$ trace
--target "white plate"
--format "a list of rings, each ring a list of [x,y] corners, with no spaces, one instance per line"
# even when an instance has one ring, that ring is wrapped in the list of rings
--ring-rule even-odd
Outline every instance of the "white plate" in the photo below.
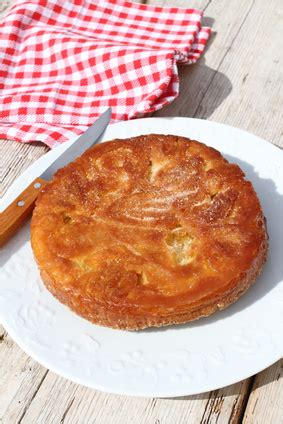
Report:
[[[276,147],[255,136],[231,127],[207,121],[184,118],[148,118],[115,124],[109,127],[104,135],[103,140],[128,137],[148,133],[178,134],[199,140],[218,149],[231,161],[239,164],[253,183],[262,203],[267,220],[270,239],[269,259],[260,278],[247,294],[229,308],[210,317],[190,324],[161,329],[154,329],[137,332],[120,331],[96,326],[77,316],[51,296],[42,283],[32,253],[29,241],[29,229],[27,224],[5,247],[1,253],[0,320],[12,337],[23,349],[40,363],[66,378],[90,387],[119,394],[167,397],[194,394],[222,387],[234,383],[260,371],[281,358],[283,350],[283,254],[282,250],[283,236],[282,218],[283,214],[283,174],[282,165],[283,153]],[[51,162],[67,144],[47,154],[36,162],[19,179],[2,201],[3,207],[30,181],[38,174],[43,163]]]

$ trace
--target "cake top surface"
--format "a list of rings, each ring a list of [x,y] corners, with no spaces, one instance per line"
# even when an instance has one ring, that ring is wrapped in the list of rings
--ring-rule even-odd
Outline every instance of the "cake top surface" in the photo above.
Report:
[[[39,265],[62,290],[76,294],[88,302],[94,301],[102,304],[151,313],[169,314],[175,310],[179,312],[206,302],[213,298],[221,303],[221,293],[226,293],[248,273],[257,257],[266,236],[263,216],[257,195],[239,167],[226,161],[219,152],[199,142],[176,136],[147,135],[124,140],[115,140],[97,145],[71,164],[59,171],[38,198],[32,221],[32,244]]]

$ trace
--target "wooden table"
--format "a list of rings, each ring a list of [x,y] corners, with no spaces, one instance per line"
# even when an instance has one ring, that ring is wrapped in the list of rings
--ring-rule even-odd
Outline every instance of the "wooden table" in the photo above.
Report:
[[[45,424],[54,423],[137,424],[224,423],[275,424],[283,422],[283,360],[257,375],[229,387],[196,396],[168,399],[133,398],[108,394],[85,388],[57,376],[40,365],[23,352],[0,326],[0,423]],[[282,50],[282,0],[148,0],[153,4],[197,7],[205,11],[205,23],[212,25],[214,31],[204,56],[196,65],[180,67],[181,85],[180,96],[174,103],[155,114],[155,116],[182,116],[202,118],[221,122],[247,130],[283,148],[282,131],[282,91]],[[4,171],[1,177],[1,192],[5,191],[15,178],[30,164],[48,150],[38,142],[28,145],[2,140],[0,144],[1,167]],[[9,1],[0,1],[3,10]]]

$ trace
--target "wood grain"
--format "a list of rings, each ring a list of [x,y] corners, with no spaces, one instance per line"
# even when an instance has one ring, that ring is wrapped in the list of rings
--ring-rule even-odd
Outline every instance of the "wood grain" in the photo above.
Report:
[[[182,67],[180,74],[182,78],[180,94],[178,101],[159,111],[155,116],[167,116],[174,113],[179,116],[192,116],[198,118],[214,120],[245,129],[283,148],[282,128],[283,108],[282,62],[283,40],[282,34],[283,28],[281,0],[273,0],[269,2],[262,0],[240,0],[234,3],[227,0],[212,0],[206,7],[205,15],[214,18],[213,29],[217,35],[212,40],[203,58],[196,64],[190,67]],[[150,0],[151,4],[160,4],[158,0]],[[162,1],[163,5],[171,2]],[[179,4],[185,3],[179,0]]]
[[[6,11],[9,6],[11,2],[8,0],[1,0],[0,5],[0,20],[3,17],[6,12]]]
[[[238,32],[219,67],[219,72],[229,76],[233,89],[220,105],[217,99],[222,82],[222,78],[216,74],[195,114],[199,118],[206,118],[232,125],[251,132],[283,148],[282,128],[283,108],[282,59],[283,39],[281,35],[283,31],[282,8],[282,3],[278,0],[273,0],[266,2],[262,0],[258,1],[253,0],[249,5],[246,16]]]
[[[229,387],[203,395],[171,399],[156,399],[134,398],[108,394],[81,387],[49,372],[21,351],[0,326],[0,424],[22,423],[35,424],[63,423],[120,424],[178,424],[182,423],[203,424],[219,423],[246,424],[275,424],[283,422],[283,381],[282,374],[283,360],[279,362],[256,376]],[[235,2],[227,0],[149,0],[150,4],[205,8],[205,22],[213,27],[214,32],[204,57],[195,65],[180,68],[180,95],[175,102],[158,112],[154,116],[193,116],[234,125],[252,132],[278,145],[283,146],[281,129],[282,115],[282,37],[281,0],[239,0]],[[40,143],[24,144],[0,140],[0,195],[4,193],[15,178],[35,160],[49,149]],[[0,0],[0,16],[2,7],[7,0]]]
[[[26,411],[35,396],[38,387],[42,382],[47,371],[35,361],[33,360],[17,346],[7,334],[0,329],[0,417],[0,422],[4,424],[12,424],[17,422]]]
[[[241,404],[244,400],[247,387],[247,381],[213,392],[200,395],[173,399],[154,399],[119,396],[94,391],[64,380],[53,373],[49,372],[44,382],[38,391],[34,401],[20,423],[27,424],[32,422],[41,423],[53,423],[62,422],[71,424],[80,422],[100,424],[109,423],[133,424],[170,423],[214,423],[225,424],[229,422],[236,423],[241,409]]]
[[[232,91],[232,84],[228,76],[218,70],[239,32],[242,24],[246,17],[250,2],[249,0],[239,0],[235,3],[228,0],[202,1],[205,14],[204,22],[211,26],[213,30],[211,38],[206,48],[205,55],[195,64],[191,66],[184,66],[180,67],[180,95],[176,101],[156,113],[156,116],[166,116],[174,114],[180,116],[185,116],[194,117],[203,101],[209,87],[212,83],[216,76],[220,80],[218,92],[214,99],[214,108],[216,109]],[[149,4],[170,4],[170,0],[165,1],[149,0]],[[179,0],[178,5],[183,6],[187,0]],[[206,118],[210,118],[208,112]]]
[[[37,178],[0,214],[0,247],[4,245],[21,227],[25,221],[31,214],[34,207],[38,195],[47,183],[48,182],[41,178]]]
[[[10,140],[6,140],[0,139],[0,160],[1,158],[0,167],[0,197],[2,197],[5,193],[8,188],[17,177],[35,161],[50,149],[41,142],[36,142],[24,144]]]
[[[259,424],[263,423],[282,424],[283,420],[283,359],[271,367],[268,368],[256,376],[244,415],[243,424]]]

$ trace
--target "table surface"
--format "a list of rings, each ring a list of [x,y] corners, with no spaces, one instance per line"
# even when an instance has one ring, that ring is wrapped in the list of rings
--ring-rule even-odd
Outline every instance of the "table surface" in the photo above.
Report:
[[[255,423],[274,424],[283,422],[283,359],[255,376],[231,386],[201,395],[170,399],[138,398],[114,395],[100,392],[80,386],[56,375],[38,364],[19,348],[0,325],[0,423],[7,424],[20,423],[35,424],[64,423],[126,424],[217,423]],[[196,65],[180,67],[180,96],[172,103],[154,116],[181,116],[201,118],[225,123],[251,132],[283,148],[282,129],[282,77],[282,0],[147,0],[150,4],[198,7],[205,12],[204,24],[213,25],[213,33],[204,56]],[[48,150],[40,143],[25,145],[12,141],[0,140],[1,171],[0,180],[2,195],[19,174]],[[0,14],[4,12],[10,0],[0,0]]]

